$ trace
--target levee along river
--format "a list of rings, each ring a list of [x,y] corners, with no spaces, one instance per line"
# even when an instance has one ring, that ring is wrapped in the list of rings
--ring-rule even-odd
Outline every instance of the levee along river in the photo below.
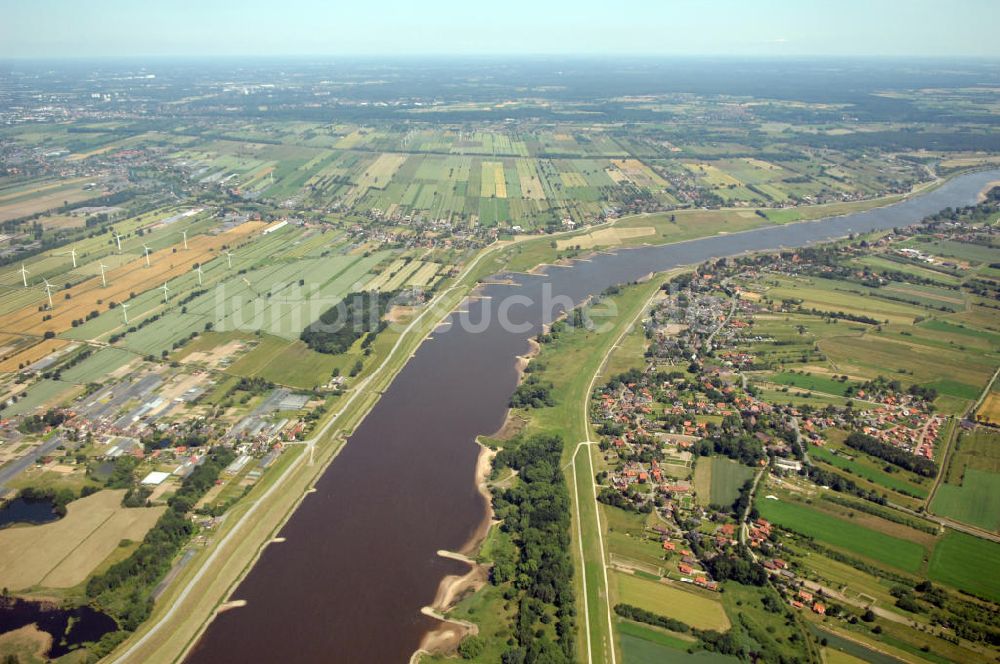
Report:
[[[517,378],[515,358],[528,352],[530,340],[569,303],[578,303],[612,285],[632,281],[652,273],[713,258],[808,244],[856,233],[911,224],[945,208],[973,204],[986,184],[1000,179],[1000,169],[962,175],[932,191],[883,208],[835,218],[770,227],[663,246],[626,249],[549,269],[538,275],[504,275],[510,283],[489,284],[424,341],[309,494],[280,531],[285,542],[268,546],[231,597],[248,603],[217,616],[188,656],[188,662],[203,663],[272,661],[368,663],[405,663],[437,621],[419,613],[433,599],[444,575],[465,573],[465,565],[436,555],[438,550],[461,550],[482,525],[488,508],[473,479],[478,452],[475,436],[495,432],[502,425]],[[506,309],[509,325],[498,325],[497,307],[516,294],[519,304]]]

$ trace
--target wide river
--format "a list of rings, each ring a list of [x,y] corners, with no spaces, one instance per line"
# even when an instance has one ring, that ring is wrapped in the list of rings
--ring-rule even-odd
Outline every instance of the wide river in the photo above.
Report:
[[[473,480],[479,451],[474,438],[500,429],[517,379],[515,358],[529,351],[529,339],[561,309],[542,305],[544,290],[578,303],[612,285],[632,281],[654,272],[745,252],[792,247],[866,231],[908,225],[944,208],[973,204],[986,183],[1000,180],[1000,169],[963,175],[934,190],[890,206],[846,216],[747,231],[664,246],[627,249],[548,269],[541,275],[504,275],[515,283],[484,285],[481,293],[425,340],[348,442],[280,532],[286,542],[269,545],[231,599],[247,600],[247,606],[222,613],[214,620],[187,660],[198,663],[246,662],[405,663],[437,621],[421,614],[420,609],[432,602],[443,576],[467,572],[466,565],[437,556],[439,550],[461,551],[482,525],[487,507]],[[533,304],[508,307],[508,320],[525,325],[516,331],[495,322],[505,296],[525,295]]]

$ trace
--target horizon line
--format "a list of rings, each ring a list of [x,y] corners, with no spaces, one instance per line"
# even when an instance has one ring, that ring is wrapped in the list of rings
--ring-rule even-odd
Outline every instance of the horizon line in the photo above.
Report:
[[[578,51],[523,53],[485,52],[410,52],[389,54],[354,52],[302,53],[213,53],[209,52],[193,53],[120,53],[77,55],[68,54],[32,55],[0,54],[0,61],[74,61],[144,59],[158,60],[173,59],[193,60],[212,58],[261,60],[278,59],[307,59],[340,58],[351,60],[371,60],[375,61],[437,59],[497,59],[520,60],[561,58],[570,59],[606,59],[610,61],[629,59],[664,60],[677,59],[766,60],[882,60],[967,61],[1000,62],[1000,55],[966,54],[895,54],[790,53],[786,54],[768,53],[745,54],[731,53],[673,53],[639,52],[611,53],[599,51],[584,52]]]

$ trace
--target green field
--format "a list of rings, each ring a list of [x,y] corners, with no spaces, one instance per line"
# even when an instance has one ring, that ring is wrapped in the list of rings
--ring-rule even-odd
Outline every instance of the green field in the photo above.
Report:
[[[711,456],[698,459],[695,471],[695,482],[699,503],[729,507],[737,499],[740,489],[746,481],[751,480],[754,474],[754,469],[724,457]],[[708,489],[708,496],[703,496],[706,485]]]
[[[71,383],[60,380],[44,379],[30,386],[27,391],[27,396],[19,397],[17,402],[4,409],[3,413],[5,417],[30,413],[42,405],[54,406],[58,404],[60,400],[67,399],[78,387]]]
[[[960,486],[943,482],[937,489],[930,509],[935,513],[944,516],[988,530],[995,531],[1000,530],[1000,478],[997,474],[972,468],[967,468]]]
[[[694,653],[689,653],[685,650],[672,647],[657,640],[640,637],[624,630],[625,623],[619,625],[621,632],[619,640],[624,664],[733,664],[740,661],[738,658],[705,651],[698,651]]]
[[[820,375],[808,375],[790,372],[782,372],[768,376],[768,381],[781,385],[785,385],[842,396],[846,395],[847,389],[853,384],[849,382],[842,382]]]
[[[834,517],[802,504],[779,500],[761,499],[756,504],[762,517],[784,528],[816,539],[838,548],[905,571],[915,572],[920,569],[926,552],[921,545]]]
[[[860,461],[859,458],[867,458],[855,451],[851,450],[853,458],[849,459],[841,455],[835,454],[829,449],[824,447],[812,446],[810,450],[810,455],[817,460],[839,469],[849,471],[848,474],[863,478],[888,489],[919,498],[925,498],[928,494],[928,489],[906,480],[917,476],[901,470],[892,474],[887,473],[875,464]]]
[[[1000,530],[1000,432],[980,425],[975,430],[961,433],[957,440],[944,473],[943,480],[936,492],[931,507],[931,512],[988,530]]]
[[[108,374],[118,369],[137,356],[123,349],[115,348],[102,348],[78,364],[61,373],[61,380],[72,383],[83,384],[91,382],[99,382],[107,378]]]
[[[931,558],[928,576],[933,580],[951,585],[959,589],[995,602],[1000,602],[1000,544],[955,531],[949,530],[945,537],[938,543]]]
[[[648,580],[629,574],[616,571],[609,575],[609,581],[617,591],[617,603],[629,604],[663,616],[677,619],[700,629],[713,629],[724,632],[729,626],[729,621],[720,603],[708,594],[684,590],[674,585]]]

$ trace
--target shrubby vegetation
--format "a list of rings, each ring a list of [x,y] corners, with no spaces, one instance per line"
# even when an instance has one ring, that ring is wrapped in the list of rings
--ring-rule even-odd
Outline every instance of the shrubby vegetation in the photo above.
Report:
[[[516,389],[509,400],[509,406],[513,408],[541,408],[554,406],[556,402],[552,394],[553,384],[549,382],[543,382],[535,375],[529,375]]]
[[[912,454],[907,451],[883,443],[871,436],[858,432],[853,432],[845,439],[845,444],[853,448],[925,477],[935,477],[937,473],[937,466],[932,460]]]
[[[304,329],[299,338],[311,348],[318,352],[329,354],[339,354],[345,352],[360,338],[369,333],[378,334],[388,326],[388,322],[383,319],[396,293],[368,292],[348,294],[342,301],[322,314],[319,319]]]
[[[560,437],[540,435],[530,438],[511,441],[510,446],[499,453],[495,463],[497,468],[508,467],[518,472],[519,481],[512,487],[494,494],[494,507],[502,529],[510,534],[518,548],[518,559],[510,561],[498,561],[493,570],[492,580],[496,585],[511,582],[520,597],[514,628],[515,643],[503,655],[503,664],[561,663],[573,661],[576,607],[573,590],[573,568],[570,556],[570,521],[569,496],[560,464],[563,443]],[[555,642],[551,637],[551,630],[538,627],[549,623],[555,617]]]

